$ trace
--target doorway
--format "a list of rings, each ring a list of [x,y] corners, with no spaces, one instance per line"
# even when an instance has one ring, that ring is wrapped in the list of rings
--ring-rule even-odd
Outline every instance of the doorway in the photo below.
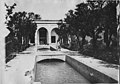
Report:
[[[43,28],[40,28],[39,31],[39,44],[42,45],[47,44],[47,29]]]

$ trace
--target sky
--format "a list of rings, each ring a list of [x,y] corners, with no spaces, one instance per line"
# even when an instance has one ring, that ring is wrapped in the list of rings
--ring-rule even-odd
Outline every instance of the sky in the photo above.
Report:
[[[9,5],[12,5],[14,2],[17,3],[17,6],[16,6],[14,11],[20,11],[33,12],[37,14],[40,14],[43,20],[57,20],[62,19],[66,16],[64,15],[69,11],[67,10],[74,9],[75,9],[75,6],[80,3],[86,0],[7,0],[7,2],[5,2]]]

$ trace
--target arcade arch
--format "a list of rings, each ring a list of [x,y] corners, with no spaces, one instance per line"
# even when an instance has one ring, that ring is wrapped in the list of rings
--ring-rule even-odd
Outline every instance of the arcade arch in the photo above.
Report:
[[[58,20],[36,20],[34,21],[37,25],[37,29],[35,35],[35,44],[37,45],[50,44],[48,45],[55,44],[56,45],[58,38],[58,36],[56,32],[54,31],[59,28],[59,24],[57,23],[62,23]],[[44,31],[44,35],[42,36],[41,37],[41,33],[43,33]]]
[[[57,43],[57,41],[59,37],[57,33],[56,34],[56,30],[58,30],[58,28],[53,28],[51,31],[51,43]]]
[[[39,29],[38,32],[38,41],[40,45],[44,44],[48,44],[48,32],[46,28],[43,27]]]

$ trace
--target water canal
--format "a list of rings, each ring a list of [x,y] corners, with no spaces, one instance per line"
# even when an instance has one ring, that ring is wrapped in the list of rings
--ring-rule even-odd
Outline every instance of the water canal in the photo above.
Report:
[[[60,60],[54,59],[49,60],[51,59],[47,60],[45,60],[41,61],[36,64],[36,71],[35,82],[41,82],[41,84],[67,84],[71,83],[69,84],[74,83],[82,84],[84,83],[89,84],[91,83],[76,71],[69,65],[65,62]]]

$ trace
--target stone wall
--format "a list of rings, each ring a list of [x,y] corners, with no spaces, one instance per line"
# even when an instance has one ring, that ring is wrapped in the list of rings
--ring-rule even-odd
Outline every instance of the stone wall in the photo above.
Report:
[[[71,66],[82,75],[91,82],[94,83],[117,83],[117,81],[100,72],[84,64],[69,56],[66,56],[66,62]]]

